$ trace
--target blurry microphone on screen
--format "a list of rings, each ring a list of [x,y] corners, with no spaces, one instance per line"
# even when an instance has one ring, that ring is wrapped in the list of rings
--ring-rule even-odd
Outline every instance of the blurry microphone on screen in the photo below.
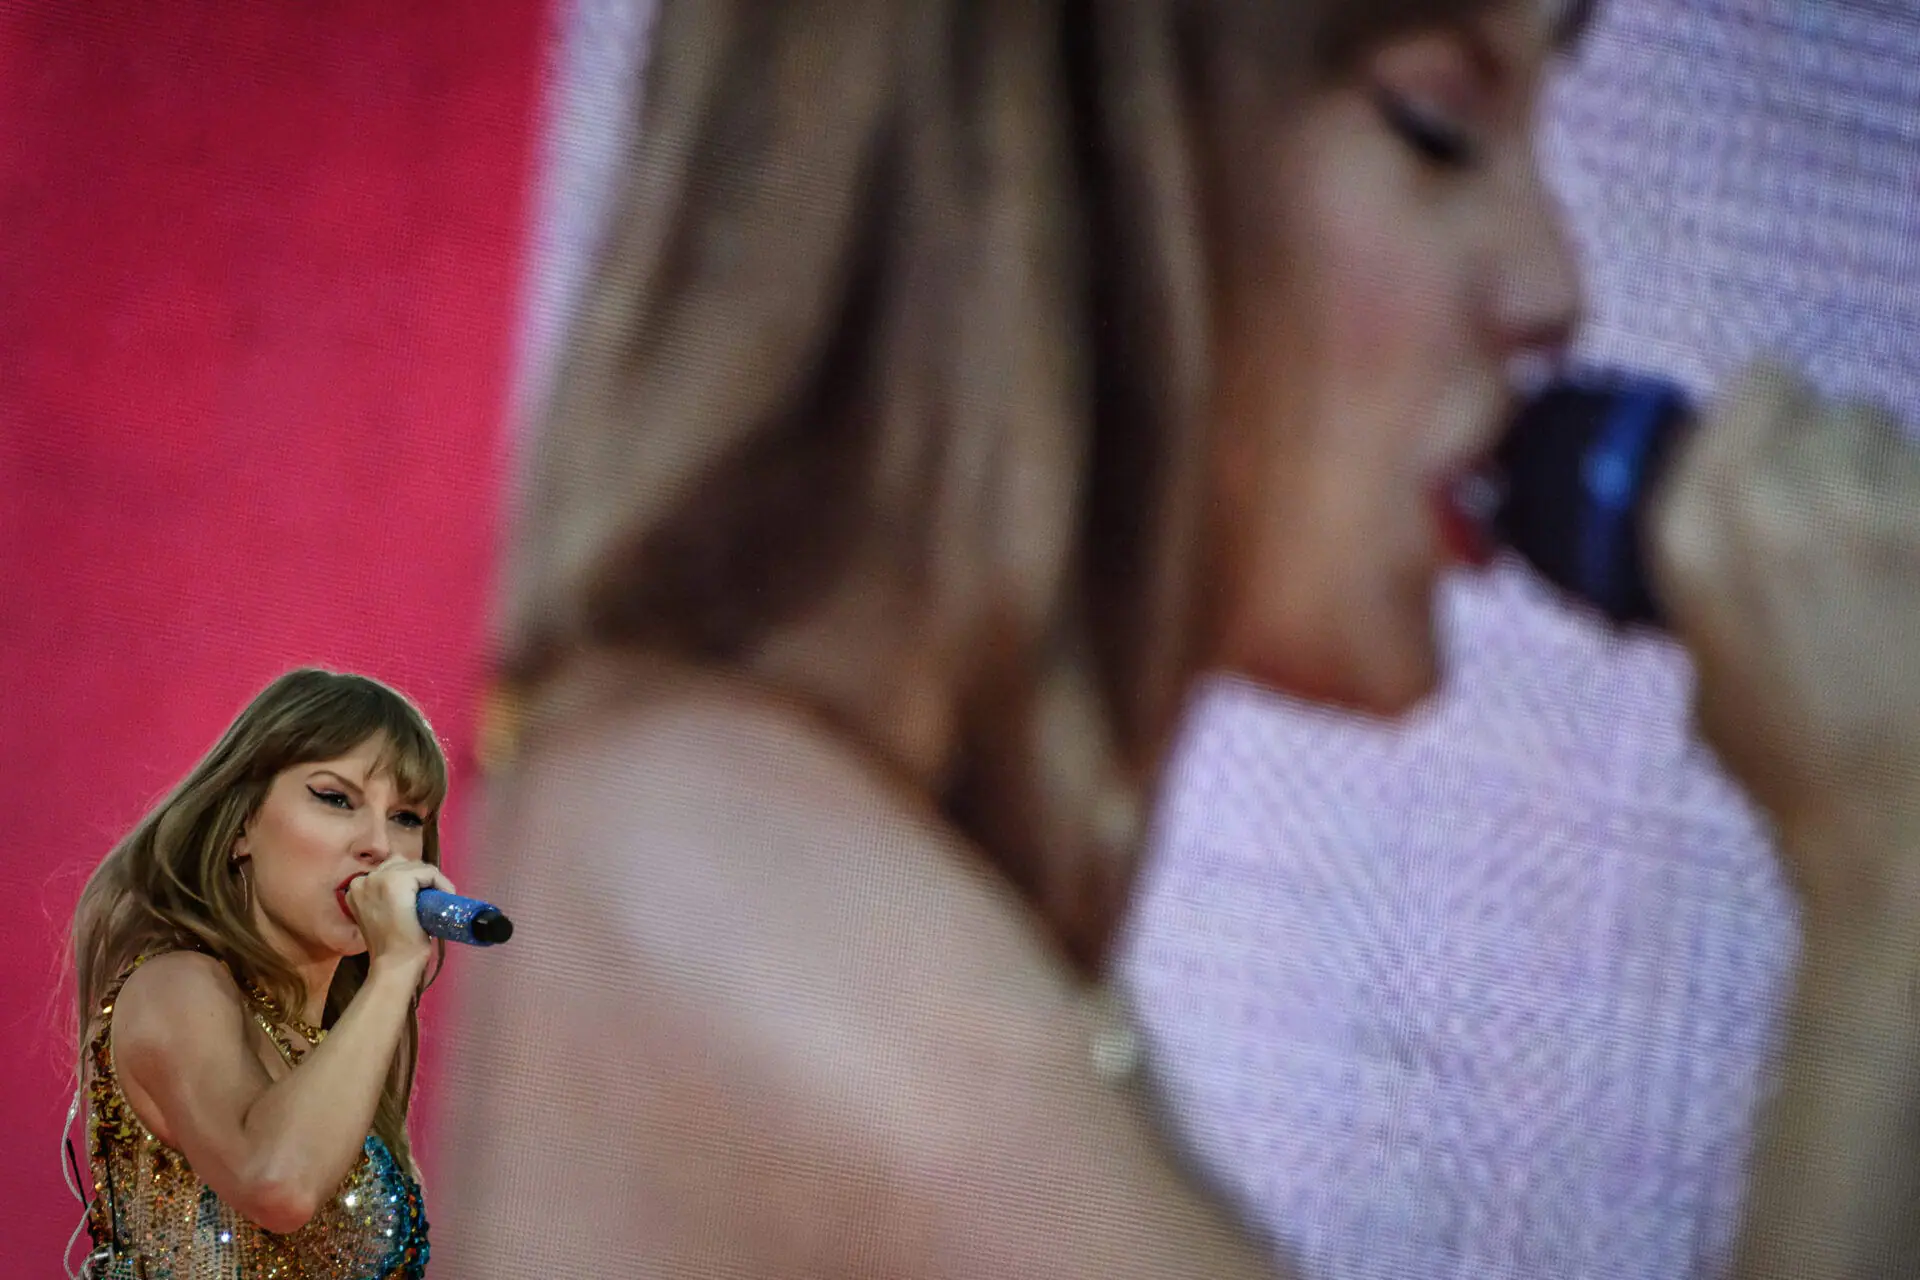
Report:
[[[1595,370],[1551,382],[1522,404],[1488,466],[1457,481],[1449,496],[1455,515],[1474,528],[1485,542],[1515,552],[1547,580],[1622,627],[1660,628],[1665,620],[1648,578],[1644,528],[1647,505],[1674,447],[1698,419],[1690,399],[1679,387],[1657,377]]]

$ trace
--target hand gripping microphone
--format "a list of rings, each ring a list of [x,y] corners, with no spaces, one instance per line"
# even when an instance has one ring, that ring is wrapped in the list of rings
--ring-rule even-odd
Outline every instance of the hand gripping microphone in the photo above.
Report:
[[[514,932],[512,922],[496,907],[483,901],[451,894],[431,888],[421,888],[416,896],[416,916],[423,930],[431,936],[452,942],[476,946],[493,946],[508,941]]]
[[[1548,580],[1621,626],[1662,627],[1664,615],[1648,581],[1645,518],[1649,497],[1675,446],[1697,418],[1684,391],[1662,379],[1599,370],[1553,382],[1521,406],[1488,465],[1455,485],[1450,496],[1457,514],[1478,526],[1490,540],[1515,552]]]

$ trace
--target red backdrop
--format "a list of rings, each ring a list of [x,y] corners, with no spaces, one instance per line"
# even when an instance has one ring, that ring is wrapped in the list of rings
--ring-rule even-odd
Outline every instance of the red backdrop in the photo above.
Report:
[[[450,748],[458,788],[474,781],[471,749],[499,517],[506,405],[545,35],[541,0],[414,4],[353,0],[316,4],[20,0],[0,6],[0,684],[0,900],[7,903],[0,1025],[8,1082],[0,1107],[0,1272],[48,1276],[78,1214],[56,1163],[71,1060],[53,984],[78,883],[115,837],[203,750],[249,695],[286,666],[314,661],[392,680],[421,701]],[[459,875],[459,812],[450,814],[449,865]],[[431,1105],[422,1147],[431,1174]]]

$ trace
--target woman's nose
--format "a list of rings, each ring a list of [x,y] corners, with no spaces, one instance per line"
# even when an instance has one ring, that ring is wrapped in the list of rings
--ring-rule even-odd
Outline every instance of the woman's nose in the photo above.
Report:
[[[371,866],[378,866],[390,858],[393,852],[391,841],[385,822],[376,823],[360,837],[356,857],[362,862]]]
[[[1509,203],[1488,229],[1495,238],[1495,274],[1492,303],[1495,338],[1506,357],[1524,352],[1561,353],[1570,343],[1584,306],[1578,262],[1558,199],[1548,188],[1537,167],[1530,165]]]

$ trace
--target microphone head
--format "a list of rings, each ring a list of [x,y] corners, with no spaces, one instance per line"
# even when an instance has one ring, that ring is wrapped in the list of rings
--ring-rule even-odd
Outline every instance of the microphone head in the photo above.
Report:
[[[1491,524],[1495,538],[1524,558],[1547,579],[1622,625],[1659,626],[1662,617],[1647,580],[1642,516],[1649,493],[1677,437],[1693,417],[1687,396],[1677,387],[1662,380],[1599,371],[1552,383],[1520,408],[1494,456],[1501,493]]]
[[[513,935],[514,927],[510,919],[496,908],[489,906],[474,914],[469,925],[469,932],[475,943],[489,946],[507,942]]]

